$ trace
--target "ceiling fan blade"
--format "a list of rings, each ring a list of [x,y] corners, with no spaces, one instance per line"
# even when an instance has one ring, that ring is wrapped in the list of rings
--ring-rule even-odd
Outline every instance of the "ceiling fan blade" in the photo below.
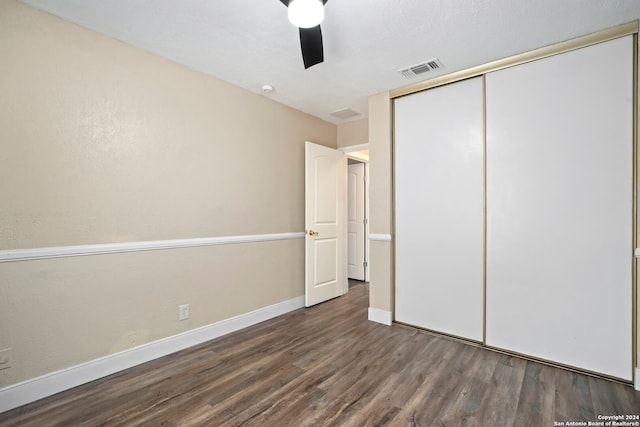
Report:
[[[299,28],[300,42],[305,70],[324,61],[322,33],[319,25],[312,28]],[[290,0],[279,0],[282,4],[288,7]],[[328,0],[322,0],[323,5],[327,3]]]
[[[323,51],[323,46],[322,33],[319,25],[312,28],[299,28],[301,50],[305,69],[307,69],[319,63],[323,62],[324,58]]]

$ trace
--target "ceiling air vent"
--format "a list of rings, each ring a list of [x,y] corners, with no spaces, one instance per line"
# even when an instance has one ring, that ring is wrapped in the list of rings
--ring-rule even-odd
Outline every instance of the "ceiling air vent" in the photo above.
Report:
[[[346,119],[354,117],[359,115],[362,114],[358,112],[349,108],[345,108],[343,109],[331,112],[330,115],[340,119]]]
[[[404,68],[398,71],[401,73],[408,79],[415,77],[422,74],[434,71],[438,71],[445,68],[444,67],[440,60],[435,58]]]

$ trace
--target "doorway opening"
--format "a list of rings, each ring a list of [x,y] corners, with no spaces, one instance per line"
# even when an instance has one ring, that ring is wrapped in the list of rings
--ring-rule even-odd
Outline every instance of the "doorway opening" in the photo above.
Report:
[[[348,159],[347,184],[347,215],[346,240],[347,244],[346,255],[347,276],[350,284],[354,281],[369,282],[369,243],[368,239],[369,231],[369,223],[368,164],[369,156],[368,147],[352,147],[358,149],[350,150],[348,146],[344,151]]]

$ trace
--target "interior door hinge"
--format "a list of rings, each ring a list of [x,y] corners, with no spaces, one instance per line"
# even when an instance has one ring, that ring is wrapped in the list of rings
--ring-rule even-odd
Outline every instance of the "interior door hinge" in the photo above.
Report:
[[[368,266],[368,262],[364,261],[366,262],[363,262],[363,266],[366,267]]]
[[[366,219],[367,218],[363,219],[363,224],[366,225],[368,224],[368,220]]]

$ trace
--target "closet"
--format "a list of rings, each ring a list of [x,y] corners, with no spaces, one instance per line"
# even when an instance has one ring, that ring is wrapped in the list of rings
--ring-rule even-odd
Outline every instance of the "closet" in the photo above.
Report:
[[[491,347],[629,381],[633,379],[633,356],[634,136],[634,38],[630,35],[498,70],[395,99],[394,103],[395,285],[395,321],[485,344]]]

